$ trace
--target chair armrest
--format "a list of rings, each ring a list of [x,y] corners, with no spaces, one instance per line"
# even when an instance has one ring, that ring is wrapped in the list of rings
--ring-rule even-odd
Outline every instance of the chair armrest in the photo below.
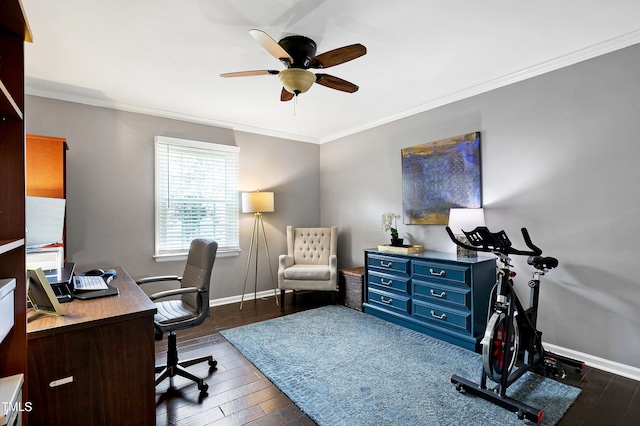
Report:
[[[199,289],[195,287],[184,287],[186,288],[181,288],[163,291],[155,293],[148,297],[153,301],[159,299],[168,297],[178,295],[193,293],[198,293]]]
[[[330,279],[336,286],[336,289],[338,289],[338,273],[337,260],[337,256],[335,255],[330,255],[329,259]]]
[[[279,265],[277,274],[278,286],[280,289],[281,284],[284,280],[284,270],[289,267],[294,265],[294,261],[292,256],[286,255],[282,254],[284,255],[280,255],[278,261],[279,261]]]
[[[329,256],[329,270],[332,272],[338,273],[338,255],[337,257],[334,253],[333,255]]]
[[[292,256],[286,255],[280,255],[279,258],[279,270],[282,269],[282,270],[286,268],[290,267],[294,265],[294,261]]]
[[[173,281],[181,281],[183,277],[179,277],[175,275],[168,275],[166,276],[160,276],[148,277],[137,280],[136,283],[139,285],[146,284],[152,282]]]

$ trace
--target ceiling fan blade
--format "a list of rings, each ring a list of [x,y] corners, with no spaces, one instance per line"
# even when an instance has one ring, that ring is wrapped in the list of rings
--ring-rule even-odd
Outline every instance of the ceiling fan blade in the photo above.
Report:
[[[289,92],[283,87],[281,93],[281,95],[280,100],[284,102],[291,100],[294,96],[293,94]]]
[[[228,78],[229,77],[245,77],[249,76],[270,75],[276,75],[280,72],[276,70],[253,70],[251,71],[246,71],[226,73],[220,74],[220,77]]]
[[[253,29],[249,31],[249,32],[252,37],[266,50],[274,57],[282,62],[287,66],[293,63],[293,60],[288,52],[266,33],[260,30]]]
[[[316,56],[310,60],[309,68],[326,68],[347,62],[357,58],[366,54],[366,47],[360,44],[352,44],[354,45],[347,46],[329,51]]]
[[[316,74],[316,83],[330,88],[350,93],[356,92],[359,88],[358,86],[345,80],[339,78],[331,75],[325,74]]]

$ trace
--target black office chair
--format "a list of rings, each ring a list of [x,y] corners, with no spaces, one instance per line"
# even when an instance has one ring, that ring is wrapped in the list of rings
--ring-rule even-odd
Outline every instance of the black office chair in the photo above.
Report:
[[[212,268],[215,260],[218,244],[212,239],[195,239],[191,243],[186,266],[182,277],[174,276],[163,276],[143,278],[136,282],[140,285],[153,282],[168,281],[180,281],[180,288],[159,292],[149,296],[158,309],[154,317],[156,340],[161,340],[164,333],[168,332],[167,366],[156,366],[155,370],[156,374],[160,373],[155,382],[156,386],[168,377],[172,378],[177,375],[187,378],[196,382],[201,394],[206,394],[208,386],[203,379],[196,376],[184,368],[207,360],[211,369],[215,369],[217,363],[211,355],[179,362],[177,352],[176,331],[200,325],[209,315],[209,291]],[[181,295],[179,299],[161,301],[157,300],[177,295]]]

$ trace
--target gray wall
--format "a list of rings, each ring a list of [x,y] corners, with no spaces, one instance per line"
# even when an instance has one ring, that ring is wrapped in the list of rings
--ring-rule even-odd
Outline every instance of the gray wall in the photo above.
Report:
[[[67,138],[69,149],[67,156],[67,250],[68,260],[76,262],[78,270],[99,267],[122,266],[132,277],[169,274],[182,275],[184,262],[157,262],[153,259],[154,243],[154,136],[158,135],[240,146],[240,191],[267,190],[275,192],[275,212],[264,215],[273,269],[277,272],[277,255],[286,252],[285,225],[310,226],[320,224],[319,145],[311,144],[231,131],[227,129],[31,96],[27,96],[25,111],[27,133]],[[211,294],[212,299],[241,295],[254,217],[250,214],[240,214],[241,256],[217,258]],[[271,289],[269,271],[261,245],[262,259],[260,266],[258,291]],[[253,291],[253,275],[250,274],[248,287]]]
[[[387,211],[401,212],[401,148],[475,131],[481,131],[483,197],[487,226],[496,230],[505,229],[516,245],[521,244],[520,227],[527,227],[535,243],[548,255],[559,258],[560,266],[543,278],[539,324],[546,342],[634,367],[640,367],[640,282],[637,269],[640,204],[637,187],[640,177],[640,46],[634,46],[529,80],[496,90],[322,145],[320,151],[321,167],[322,223],[338,225],[342,232],[339,242],[340,268],[363,264],[363,248],[388,243],[388,236],[380,230],[380,215]],[[433,250],[454,252],[442,225],[400,225],[400,235]],[[524,259],[516,258],[517,284],[522,295],[528,297],[526,282],[530,276]]]

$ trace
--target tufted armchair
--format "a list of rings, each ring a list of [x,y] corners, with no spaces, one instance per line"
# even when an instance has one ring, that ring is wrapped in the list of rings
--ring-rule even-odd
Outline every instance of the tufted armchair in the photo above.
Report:
[[[337,248],[337,225],[329,228],[295,228],[287,225],[287,255],[279,255],[278,285],[280,292],[280,308],[284,310],[284,302],[285,290],[338,291]]]

